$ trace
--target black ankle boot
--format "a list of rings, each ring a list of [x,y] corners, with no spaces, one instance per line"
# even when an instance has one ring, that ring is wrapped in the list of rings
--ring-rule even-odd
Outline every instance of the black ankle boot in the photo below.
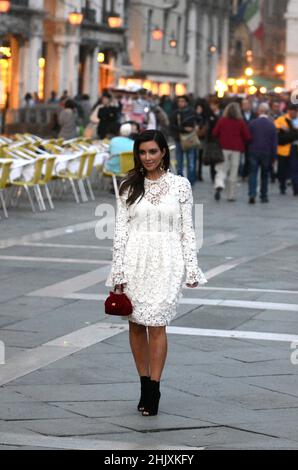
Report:
[[[220,201],[221,197],[222,188],[217,188],[215,194],[215,199],[216,201]]]
[[[144,412],[145,403],[147,400],[148,390],[150,382],[150,377],[146,376],[142,376],[141,378],[140,376],[141,386],[141,397],[138,406],[138,411],[142,412],[143,410]]]
[[[145,408],[142,414],[144,416],[154,416],[158,414],[159,401],[161,396],[160,389],[160,382],[150,380],[148,393],[146,402],[145,403]]]

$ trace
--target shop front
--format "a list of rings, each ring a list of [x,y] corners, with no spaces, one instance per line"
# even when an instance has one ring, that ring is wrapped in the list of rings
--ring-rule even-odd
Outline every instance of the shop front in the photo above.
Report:
[[[174,97],[183,95],[187,93],[187,76],[178,77],[174,76],[144,74],[143,78],[139,76],[131,77],[121,77],[118,81],[118,88],[123,89],[130,91],[135,91],[142,88],[146,89],[152,93],[153,95],[164,96],[164,95]]]

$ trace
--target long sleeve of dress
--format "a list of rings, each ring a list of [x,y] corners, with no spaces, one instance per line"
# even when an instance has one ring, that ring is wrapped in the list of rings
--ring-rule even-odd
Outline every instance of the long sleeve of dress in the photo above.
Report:
[[[181,236],[183,255],[186,272],[186,284],[193,284],[197,282],[200,284],[204,284],[208,282],[198,265],[197,249],[196,244],[196,237],[193,222],[192,212],[193,204],[193,196],[191,184],[186,178],[183,178],[183,183],[180,187],[180,195],[181,219]]]
[[[112,266],[105,285],[113,287],[118,284],[123,284],[127,282],[123,268],[123,261],[126,245],[128,239],[129,231],[129,212],[126,203],[127,190],[123,195],[120,196],[116,217],[115,226],[113,249],[113,255]]]

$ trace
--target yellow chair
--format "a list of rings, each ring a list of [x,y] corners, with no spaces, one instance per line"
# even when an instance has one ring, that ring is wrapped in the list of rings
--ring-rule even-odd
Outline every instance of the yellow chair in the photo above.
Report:
[[[115,173],[105,168],[105,165],[103,168],[103,175],[106,176],[110,176],[112,177],[115,193],[117,200],[119,199],[119,191],[117,181],[117,176],[121,178],[126,176],[128,172],[134,168],[135,167],[134,158],[134,153],[132,152],[124,152],[120,154],[119,155],[119,159],[120,171],[119,173]],[[118,156],[116,155],[112,155],[109,159],[113,159]]]
[[[49,157],[46,159],[45,168],[45,173],[43,177],[38,181],[38,184],[40,188],[44,187],[45,191],[51,210],[55,209],[52,199],[48,184],[53,179],[53,175],[54,165],[56,161],[56,157],[52,156],[53,157]]]
[[[85,176],[84,175],[83,181],[86,181],[87,187],[88,187],[92,202],[93,201],[95,201],[95,197],[93,191],[90,179],[94,168],[94,164],[96,156],[96,152],[94,152],[88,154],[87,165]]]
[[[19,191],[17,195],[17,201],[21,195],[23,188],[26,192],[31,205],[32,210],[34,213],[36,212],[34,204],[33,199],[30,192],[30,188],[33,188],[39,207],[40,211],[46,211],[46,209],[40,187],[39,183],[42,179],[42,171],[45,160],[45,158],[44,157],[34,160],[34,173],[32,179],[29,181],[21,180],[11,182],[12,186],[19,187]]]
[[[6,162],[0,163],[0,199],[2,206],[5,218],[8,218],[8,214],[7,212],[4,194],[5,189],[6,189],[9,184],[9,180],[10,170],[12,163],[11,159]]]
[[[73,172],[68,169],[58,173],[57,177],[63,181],[69,181],[72,188],[75,199],[78,204],[80,204],[80,200],[75,184],[77,181],[80,191],[83,202],[89,201],[88,200],[84,187],[83,182],[86,163],[89,157],[88,153],[83,153],[80,157],[79,167],[77,171]],[[82,190],[83,187],[83,192]]]
[[[4,143],[0,143],[0,158],[4,158],[6,157],[5,152],[5,151],[8,147],[8,144]]]
[[[79,183],[82,199],[84,202],[88,202],[88,197],[84,187],[83,182],[86,182],[90,195],[92,201],[95,201],[95,197],[93,191],[90,178],[91,178],[94,167],[94,164],[96,156],[96,151],[90,150],[90,146],[86,145],[86,138],[81,142],[77,142],[71,145],[71,147],[75,152],[82,151],[88,154],[87,163],[84,173],[82,177],[82,181]]]

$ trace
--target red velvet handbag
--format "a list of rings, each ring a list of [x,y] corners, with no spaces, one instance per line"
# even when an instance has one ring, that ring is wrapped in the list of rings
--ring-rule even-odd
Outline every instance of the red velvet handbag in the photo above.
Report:
[[[115,293],[116,289],[115,287],[114,292],[111,291],[109,296],[105,302],[105,313],[109,315],[118,316],[128,316],[132,314],[133,310],[132,304],[130,300],[124,292],[123,294],[123,285],[121,285],[121,289],[122,293],[118,294]]]

